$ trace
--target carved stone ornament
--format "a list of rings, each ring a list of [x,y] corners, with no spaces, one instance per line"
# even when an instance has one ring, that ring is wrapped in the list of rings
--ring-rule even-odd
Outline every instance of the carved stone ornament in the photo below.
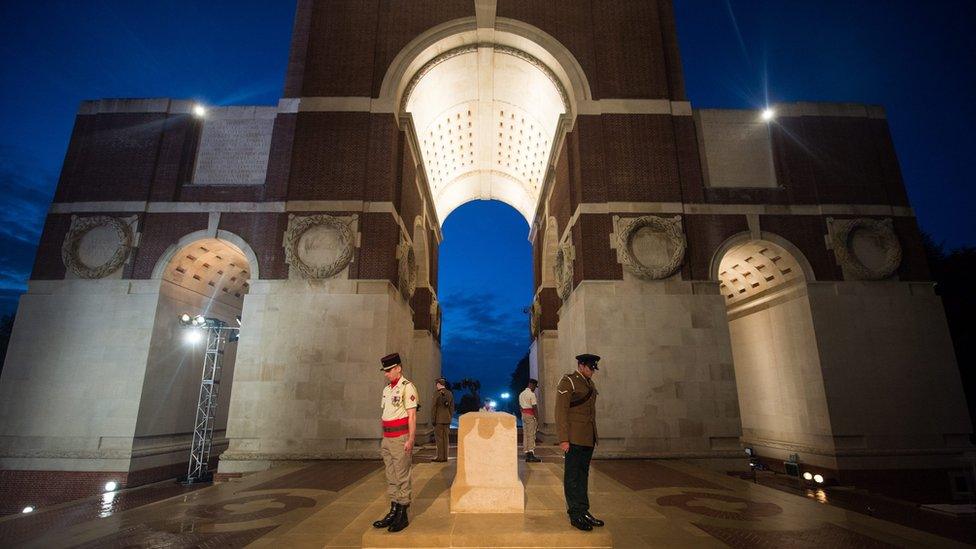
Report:
[[[412,245],[408,242],[402,241],[398,247],[397,252],[399,279],[399,289],[404,298],[407,300],[411,299],[415,291],[416,287],[418,272],[418,267],[416,261],[416,256]]]
[[[537,294],[532,304],[530,311],[530,333],[533,338],[538,336],[541,323],[541,317],[542,307]]]
[[[117,271],[125,262],[131,250],[133,237],[130,227],[125,221],[119,218],[110,216],[92,216],[90,217],[73,217],[69,231],[63,243],[62,250],[62,258],[67,268],[77,276],[87,279],[98,279],[103,278]],[[89,265],[81,256],[81,246],[84,239],[94,231],[104,227],[110,231],[114,231],[117,241],[110,257],[99,265]]]
[[[573,245],[567,242],[559,245],[556,252],[553,268],[556,281],[557,292],[562,300],[567,300],[573,288],[573,264],[575,256]]]
[[[435,296],[430,305],[431,325],[431,331],[436,338],[440,335],[441,321],[441,310]]]
[[[355,247],[355,237],[350,226],[358,218],[354,215],[350,220],[325,214],[306,216],[290,216],[289,225],[285,233],[284,244],[287,263],[299,271],[304,279],[328,279],[340,273],[353,259]],[[329,258],[316,258],[308,243],[303,243],[303,238],[323,229],[335,241],[326,246]]]
[[[881,220],[865,218],[857,218],[850,220],[834,220],[831,224],[831,241],[836,258],[846,273],[860,280],[880,280],[890,277],[899,267],[902,257],[902,248],[893,228],[893,223],[890,218]],[[882,254],[877,265],[865,265],[865,258],[859,257],[855,249],[854,240],[856,236],[867,236]]]
[[[637,277],[647,280],[657,280],[664,279],[674,274],[681,267],[686,249],[686,239],[681,226],[681,216],[669,218],[648,215],[640,217],[620,220],[616,237],[618,256],[625,268]],[[660,261],[646,265],[638,256],[635,246],[641,238],[646,238],[642,229],[648,229],[652,232],[663,237],[667,250]]]

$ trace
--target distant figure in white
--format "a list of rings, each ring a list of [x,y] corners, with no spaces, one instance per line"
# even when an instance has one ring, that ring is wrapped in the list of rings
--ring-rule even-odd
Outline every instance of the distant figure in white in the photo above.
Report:
[[[529,378],[527,387],[519,394],[519,404],[522,412],[523,434],[523,443],[526,462],[541,462],[542,460],[534,455],[538,422],[538,403],[535,391],[538,386],[538,380]]]

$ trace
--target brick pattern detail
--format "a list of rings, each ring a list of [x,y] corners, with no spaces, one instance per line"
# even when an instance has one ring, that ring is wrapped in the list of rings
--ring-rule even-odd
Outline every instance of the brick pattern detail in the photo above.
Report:
[[[579,227],[579,244],[576,244],[574,270],[580,274],[583,280],[621,280],[623,276],[621,264],[617,261],[615,253],[610,247],[610,235],[612,231],[612,220],[609,215],[599,214],[583,214],[574,228]]]
[[[407,228],[412,231],[417,216],[421,215],[422,211],[422,201],[416,178],[416,168],[413,163],[410,153],[406,149],[407,145],[403,143],[404,152],[401,156],[401,178],[400,176],[401,190],[399,200],[398,210],[403,221]]]
[[[591,0],[552,0],[528,2],[517,0],[498,0],[496,16],[521,20],[536,26],[554,37],[570,50],[587,75],[594,98],[665,98],[684,99],[684,94],[673,16],[668,4],[670,0],[643,2],[621,2],[612,4]]]
[[[709,280],[709,267],[713,256],[721,244],[731,236],[748,230],[747,217],[740,215],[688,215],[681,218],[687,241],[687,247],[685,259],[682,269],[682,279],[689,280]]]
[[[888,204],[905,207],[908,203],[886,121],[863,118],[810,116],[779,119],[772,132],[774,159],[778,181],[787,189],[786,203],[857,204]]]
[[[362,97],[371,95],[378,13],[378,2],[364,2],[360,0],[337,0],[332,2],[316,1],[312,3],[305,52],[301,96],[345,96]]]
[[[220,219],[219,228],[230,232],[240,237],[248,243],[257,257],[259,265],[259,279],[288,279],[288,271],[283,244],[284,233],[288,224],[288,213],[222,213]]]
[[[286,197],[292,161],[293,144],[297,119],[297,114],[278,114],[275,121],[270,148],[268,166],[265,183],[265,199],[270,200],[282,200]]]
[[[358,112],[305,112],[297,114],[288,195],[288,200],[362,200],[370,144],[370,114]]]
[[[117,481],[121,487],[127,486],[128,472],[47,471],[17,470],[0,470],[0,515],[18,513],[28,505],[38,508],[51,506],[73,500],[101,493],[105,484],[109,481]]]
[[[66,271],[61,255],[62,246],[71,224],[71,215],[65,214],[49,214],[46,218],[39,244],[35,257],[31,278],[33,280],[56,280],[64,278]]]
[[[166,115],[162,113],[127,113],[123,114],[105,114],[77,116],[55,197],[54,202],[126,200],[146,200],[152,183]]]
[[[265,192],[265,185],[229,185],[195,186],[182,186],[179,195],[179,200],[185,202],[226,202],[241,201],[252,202],[263,201]]]
[[[383,79],[394,57],[412,40],[418,35],[439,24],[456,19],[475,16],[474,3],[470,0],[386,0],[378,3],[378,15],[375,45],[375,59],[373,67],[373,78],[372,97],[378,97]]]
[[[569,219],[573,212],[570,199],[571,181],[570,175],[571,171],[571,160],[576,157],[574,149],[569,148],[568,143],[575,140],[576,132],[567,137],[567,143],[564,143],[562,152],[556,165],[552,192],[549,199],[548,208],[549,214],[556,219],[559,230],[564,230],[568,225]]]
[[[704,201],[704,183],[702,166],[696,127],[694,121],[691,117],[682,116],[680,117],[671,117],[674,130],[676,154],[678,165],[678,174],[680,185],[680,193],[684,203],[699,203]]]
[[[302,93],[302,87],[305,71],[309,42],[309,36],[312,18],[312,8],[315,0],[298,0],[292,34],[289,56],[284,85],[283,96],[289,98],[300,97]]]
[[[405,134],[398,129],[394,115],[371,115],[369,120],[368,155],[363,195],[365,200],[376,201],[391,201],[397,204],[401,180],[401,174],[405,140]]]
[[[137,279],[147,279],[151,277],[153,269],[169,246],[178,242],[180,238],[195,231],[206,229],[208,225],[208,213],[149,213],[143,217],[139,247],[135,251],[135,257],[132,278]]]
[[[155,172],[150,193],[150,199],[156,201],[168,201],[173,200],[180,186],[191,181],[200,136],[202,131],[202,125],[196,117],[183,115],[169,117],[165,123],[158,154]]]
[[[575,210],[579,202],[603,202],[607,201],[605,178],[608,172],[605,162],[603,131],[603,121],[601,116],[577,116],[576,129],[573,143],[576,154],[573,160],[579,164],[571,164],[571,171],[574,175],[570,189],[570,196],[571,212]]]
[[[671,115],[605,115],[601,117],[603,133],[606,181],[607,187],[605,195],[609,201],[674,202],[681,200],[681,191],[678,178],[678,161],[676,153],[674,128]]]
[[[424,287],[418,287],[411,299],[410,304],[413,311],[414,330],[431,330],[432,324],[432,320],[430,312],[430,306],[432,302],[432,294],[430,288]]]
[[[354,278],[365,279],[385,279],[396,285],[398,278],[398,265],[396,255],[396,251],[400,238],[400,227],[389,213],[364,213],[361,217],[360,229],[361,233],[361,246],[358,251],[357,272]]]
[[[781,216],[760,216],[760,226],[762,230],[774,233],[784,238],[793,244],[799,249],[811,266],[817,279],[821,281],[842,280],[842,271],[826,247],[825,238],[827,228],[825,218],[818,216],[795,216],[783,215]]]
[[[558,311],[562,303],[555,288],[543,288],[539,294],[539,298],[542,309],[541,314],[540,329],[545,330],[556,330],[558,326]]]

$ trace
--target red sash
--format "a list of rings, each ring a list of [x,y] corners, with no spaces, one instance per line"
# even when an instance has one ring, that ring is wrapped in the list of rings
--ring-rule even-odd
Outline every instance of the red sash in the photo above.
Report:
[[[522,408],[522,414],[525,415],[530,415],[534,416],[535,412],[533,408]]]
[[[383,436],[387,438],[393,438],[408,434],[409,430],[409,417],[405,417],[403,418],[386,421],[382,421]]]

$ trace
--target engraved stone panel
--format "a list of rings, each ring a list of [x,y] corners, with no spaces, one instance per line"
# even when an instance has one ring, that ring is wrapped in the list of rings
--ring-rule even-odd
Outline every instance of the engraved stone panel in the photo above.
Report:
[[[266,174],[275,114],[275,108],[241,107],[211,108],[207,113],[200,140],[192,183],[203,185],[221,185],[264,184]]]
[[[709,186],[716,187],[777,187],[771,151],[771,143],[768,124],[761,120],[758,112],[750,110],[732,110],[702,109],[695,112],[701,127],[704,156]]]

